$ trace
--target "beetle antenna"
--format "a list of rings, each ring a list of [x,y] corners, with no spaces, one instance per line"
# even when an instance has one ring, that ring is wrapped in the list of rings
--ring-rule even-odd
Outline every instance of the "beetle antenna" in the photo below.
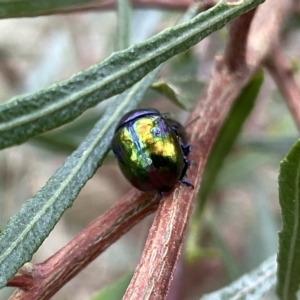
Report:
[[[189,122],[185,127],[186,128],[193,124],[193,123],[199,119],[200,119],[200,116],[197,117]]]

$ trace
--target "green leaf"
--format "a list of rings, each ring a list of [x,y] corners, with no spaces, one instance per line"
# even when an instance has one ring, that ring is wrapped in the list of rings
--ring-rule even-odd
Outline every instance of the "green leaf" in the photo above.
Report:
[[[243,300],[245,299],[258,300],[262,299],[262,296],[274,286],[276,281],[276,257],[272,256],[261,264],[258,268],[253,271],[249,273],[244,275],[240,278],[228,286],[218,291],[203,296],[200,300]]]
[[[48,14],[53,13],[59,11],[63,11],[63,9],[74,7],[81,5],[86,5],[84,4],[95,2],[95,0],[0,0],[0,17],[3,18],[21,17],[28,16],[34,16]]]
[[[129,284],[133,274],[131,273],[121,278],[121,279],[114,283],[104,288],[91,297],[90,300],[121,300]]]
[[[181,108],[185,110],[190,110],[191,108],[187,101],[184,100],[183,97],[180,96],[180,92],[178,91],[176,91],[176,87],[171,85],[171,83],[168,83],[161,81],[157,82],[156,82],[151,85],[151,88],[158,92],[164,96],[166,96],[170,100],[176,105]]]
[[[279,176],[279,200],[281,208],[281,212],[283,225],[283,229],[279,234],[279,249],[277,261],[278,261],[277,286],[276,292],[282,300],[292,300],[296,299],[296,292],[298,291],[300,282],[300,139],[294,145],[283,161],[281,162]]]
[[[253,8],[264,0],[244,0],[242,4],[228,6],[222,1],[209,10],[200,14],[190,21],[166,30],[142,43],[136,45],[124,51],[113,54],[103,62],[91,68],[47,89],[41,90],[33,94],[18,97],[0,107],[0,149],[21,143],[32,137],[73,120],[89,108],[110,97],[122,92],[137,82],[159,65],[175,55],[185,51],[194,45],[214,31],[219,29],[233,19]]]
[[[117,33],[116,50],[122,50],[127,48],[130,46],[131,38],[131,8],[130,4],[128,0],[118,0],[116,1],[117,7]]]
[[[204,83],[194,79],[195,78],[189,77],[191,78],[187,78],[179,80],[174,78],[166,81],[162,81],[156,82],[151,85],[151,88],[158,92],[164,96],[169,98],[174,104],[180,107],[185,110],[191,110],[196,102],[196,97],[200,94],[204,87]]]
[[[242,91],[236,100],[227,118],[222,127],[214,144],[205,167],[205,170],[203,176],[199,193],[200,202],[197,211],[199,215],[202,212],[208,196],[214,184],[218,174],[226,157],[229,153],[245,121],[252,110],[263,80],[263,73],[259,71],[253,78],[247,86]]]
[[[60,218],[64,211],[72,205],[74,200],[85,183],[90,179],[102,162],[110,147],[110,142],[116,125],[120,118],[127,112],[134,108],[141,102],[143,95],[160,69],[157,69],[150,74],[132,88],[119,96],[107,110],[102,118],[94,127],[85,139],[74,153],[68,157],[64,164],[49,180],[41,190],[24,204],[19,212],[11,218],[6,228],[0,236],[0,288],[4,286],[7,282],[17,271],[24,263],[30,260],[32,256],[51,231]]]

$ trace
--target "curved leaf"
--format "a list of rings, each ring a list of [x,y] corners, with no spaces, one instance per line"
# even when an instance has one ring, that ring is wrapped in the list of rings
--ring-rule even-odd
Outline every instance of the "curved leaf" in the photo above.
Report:
[[[182,98],[184,97],[181,97],[179,92],[175,91],[177,90],[175,86],[173,86],[169,83],[163,82],[164,81],[160,81],[152,84],[151,87],[153,89],[164,96],[168,98],[176,105],[181,108],[185,110],[191,110],[191,107],[189,107],[189,103],[186,103],[185,99]]]
[[[280,298],[286,300],[292,300],[296,299],[296,292],[298,291],[300,282],[300,199],[300,141],[299,139],[281,163],[279,177],[279,199],[283,224],[283,228],[279,235],[278,267],[277,279],[278,279],[276,291]]]
[[[265,0],[244,0],[241,5],[228,6],[221,1],[217,5],[188,22],[170,28],[148,40],[123,51],[114,54],[98,65],[94,66],[87,70],[72,77],[68,80],[33,94],[18,97],[0,107],[0,149],[24,142],[31,137],[64,124],[74,119],[88,109],[103,100],[122,92],[134,84],[159,65],[173,56],[190,48],[212,32],[221,28],[228,22],[258,5]]]

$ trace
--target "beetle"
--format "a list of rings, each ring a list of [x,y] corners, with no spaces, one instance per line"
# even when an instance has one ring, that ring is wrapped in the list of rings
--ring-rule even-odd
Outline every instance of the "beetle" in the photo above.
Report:
[[[119,166],[123,174],[132,185],[141,191],[162,193],[170,191],[176,184],[179,181],[188,186],[193,187],[191,183],[184,178],[190,163],[187,157],[191,150],[191,146],[187,145],[187,140],[185,131],[182,125],[168,114],[161,114],[158,110],[151,108],[146,108],[142,109],[136,109],[127,113],[122,117],[117,126],[111,144],[113,152],[118,161]]]

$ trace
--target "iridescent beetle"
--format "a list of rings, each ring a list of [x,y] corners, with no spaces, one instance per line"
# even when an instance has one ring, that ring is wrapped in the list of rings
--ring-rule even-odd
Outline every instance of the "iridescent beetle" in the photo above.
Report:
[[[185,131],[182,125],[167,114],[162,114],[157,110],[150,107],[145,109],[137,109],[129,112],[122,117],[117,126],[112,142],[112,149],[118,161],[119,166],[123,174],[133,186],[140,190],[150,192],[157,192],[161,195],[162,192],[170,191],[175,185],[179,181],[188,186],[194,187],[191,183],[184,178],[190,163],[187,157],[191,149],[191,145],[186,145],[187,141]]]

